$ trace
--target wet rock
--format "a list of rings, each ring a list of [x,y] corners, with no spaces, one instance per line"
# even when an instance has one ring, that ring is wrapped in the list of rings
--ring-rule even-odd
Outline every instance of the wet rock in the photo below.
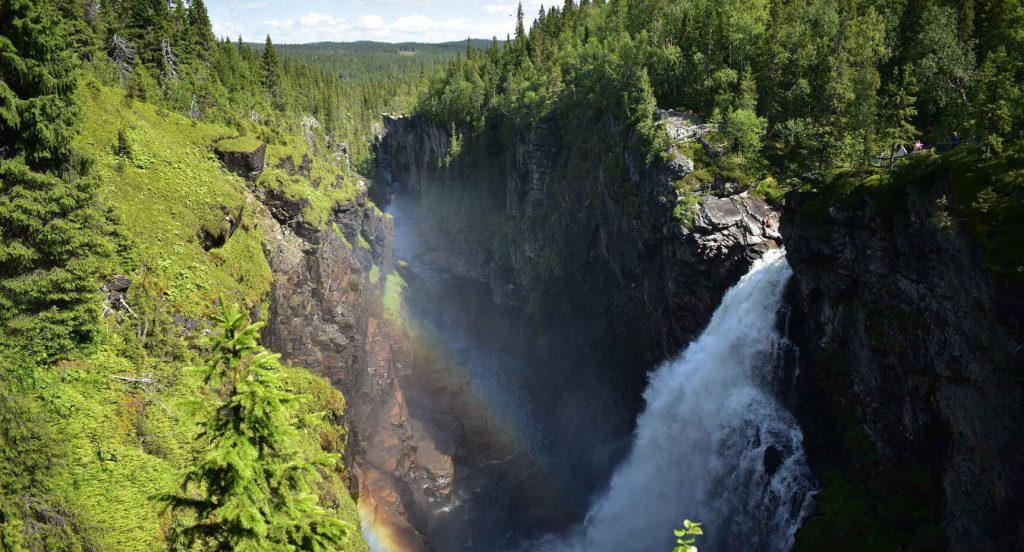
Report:
[[[361,191],[351,202],[338,206],[331,215],[332,230],[320,231],[303,221],[305,205],[268,192],[260,197],[267,210],[259,224],[265,236],[265,251],[275,275],[265,343],[290,364],[302,366],[326,377],[345,394],[350,432],[350,492],[359,498],[360,508],[391,541],[412,552],[430,550],[419,531],[433,510],[447,504],[454,470],[452,460],[412,421],[399,378],[410,369],[412,353],[402,333],[380,317],[380,297],[368,277],[374,264],[384,275],[395,269],[392,220],[375,208]],[[346,245],[341,236],[352,245],[361,237],[371,245],[370,250]]]
[[[557,173],[557,131],[543,125],[517,140],[506,175],[494,183],[493,197],[504,198],[503,210],[486,215],[501,218],[508,229],[507,244],[482,243],[474,234],[447,228],[444,221],[427,227],[425,259],[459,274],[490,282],[495,301],[522,306],[538,296],[553,299],[534,303],[556,317],[568,312],[576,322],[592,326],[578,332],[591,340],[583,346],[593,351],[594,357],[626,371],[635,370],[637,395],[644,385],[643,371],[674,352],[702,329],[724,293],[766,249],[781,246],[781,238],[773,226],[778,219],[762,201],[735,192],[720,198],[706,191],[695,228],[683,227],[671,212],[677,201],[676,181],[693,170],[692,161],[675,150],[676,156],[664,165],[652,165],[619,152],[632,180],[624,184],[620,178],[586,178],[567,186],[551,177]],[[376,146],[380,171],[396,187],[415,190],[444,185],[436,169],[450,148],[450,130],[420,117],[384,117],[386,132]],[[673,144],[697,140],[713,128],[692,115],[663,111],[657,115]],[[619,132],[612,121],[608,132]],[[623,189],[633,190],[625,200]]]
[[[763,464],[765,473],[770,477],[774,476],[783,463],[783,459],[779,450],[773,445],[769,445],[765,450],[763,458]]]
[[[385,180],[396,187],[414,190],[419,190],[429,177],[429,173],[436,165],[436,161],[446,157],[450,149],[450,130],[440,125],[435,124],[420,116],[394,116],[386,114],[383,117],[383,129],[381,138],[374,144],[379,166],[384,169]],[[413,140],[406,139],[410,129],[422,130],[422,135]]]

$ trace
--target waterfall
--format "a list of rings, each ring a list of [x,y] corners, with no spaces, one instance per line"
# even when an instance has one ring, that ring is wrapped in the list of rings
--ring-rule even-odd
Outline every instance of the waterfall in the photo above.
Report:
[[[594,552],[668,552],[674,544],[673,530],[686,518],[704,523],[705,536],[698,541],[701,551],[742,550],[791,550],[795,533],[811,506],[816,487],[805,460],[801,432],[791,414],[762,387],[778,364],[785,341],[776,328],[783,291],[792,273],[782,250],[767,253],[726,295],[703,334],[678,357],[657,368],[645,392],[646,410],[639,416],[632,451],[615,472],[605,495],[592,506],[582,527],[569,543],[540,546]]]

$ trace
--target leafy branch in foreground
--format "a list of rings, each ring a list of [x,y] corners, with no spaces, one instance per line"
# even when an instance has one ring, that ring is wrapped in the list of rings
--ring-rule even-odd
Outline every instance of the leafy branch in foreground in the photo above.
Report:
[[[193,511],[196,522],[177,531],[171,540],[189,547],[197,545],[206,550],[264,551],[269,550],[328,550],[337,548],[347,538],[350,528],[319,505],[313,485],[320,479],[317,466],[330,467],[336,460],[335,455],[322,454],[307,458],[297,449],[294,410],[301,398],[283,389],[278,356],[267,351],[258,343],[258,331],[263,323],[250,324],[237,305],[223,307],[221,314],[214,318],[219,330],[210,341],[212,351],[209,363],[202,373],[205,382],[215,388],[223,399],[201,424],[200,438],[206,445],[196,464],[185,476],[181,493],[161,497],[172,509]]]
[[[702,524],[693,522],[685,519],[683,529],[677,529],[673,532],[677,538],[677,543],[671,552],[698,552],[698,548],[695,546],[696,536],[703,536]]]

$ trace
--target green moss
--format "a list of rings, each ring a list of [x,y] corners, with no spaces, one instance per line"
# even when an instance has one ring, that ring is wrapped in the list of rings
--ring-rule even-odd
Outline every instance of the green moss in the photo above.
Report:
[[[119,241],[118,270],[136,281],[128,295],[136,310],[148,318],[106,319],[99,345],[78,360],[36,375],[34,399],[53,421],[54,438],[63,444],[59,468],[50,470],[48,484],[98,550],[165,550],[165,533],[172,519],[154,497],[175,490],[195,453],[195,413],[215,398],[189,367],[203,360],[184,345],[167,311],[205,320],[220,296],[258,309],[265,317],[272,274],[260,246],[263,238],[247,200],[248,190],[245,181],[223,171],[210,146],[233,132],[221,126],[200,124],[142,103],[123,103],[123,92],[94,85],[81,88],[84,117],[76,147],[93,157],[102,200],[112,209]],[[299,368],[285,368],[292,389],[310,398],[302,408],[307,412],[329,412],[326,417],[308,422],[301,430],[300,447],[342,452],[347,435],[332,421],[340,419],[346,402],[327,381]],[[357,507],[348,494],[343,463],[339,463],[325,474],[320,490],[323,502],[356,528],[346,550],[369,551],[359,535]],[[200,231],[222,228],[225,210],[242,216],[241,225],[224,245],[206,252],[199,240]],[[114,154],[118,125],[131,120],[125,132],[132,143],[132,161]],[[311,194],[320,209],[348,192],[334,187],[329,193]],[[153,381],[145,386],[120,381],[113,376],[145,377]],[[143,326],[149,334],[145,347],[136,334]],[[154,304],[162,311],[162,319],[154,314]]]
[[[67,455],[52,482],[56,495],[74,497],[74,509],[80,523],[89,528],[98,550],[156,550],[165,548],[164,532],[170,521],[156,495],[175,491],[196,450],[196,412],[216,399],[194,371],[176,363],[153,361],[140,363],[128,361],[107,345],[86,358],[63,367],[64,376],[47,384],[41,401],[59,422],[53,425],[57,437],[65,446]],[[302,427],[299,444],[305,451],[320,448],[333,452],[342,451],[347,435],[330,421],[344,413],[345,399],[325,380],[301,369],[285,368],[290,389],[306,397],[302,413],[325,412],[329,414]],[[327,504],[358,531],[359,521],[356,507],[346,490],[344,466],[340,461],[326,475],[321,491]],[[146,386],[118,381],[115,376],[140,377],[144,375],[155,382]],[[368,550],[358,537],[347,550]]]
[[[676,183],[677,195],[677,201],[673,211],[674,218],[688,230],[693,228],[697,212],[699,208],[702,195],[696,192],[685,180]]]
[[[793,187],[793,183],[789,182],[781,182],[773,177],[768,177],[752,185],[750,191],[750,195],[760,198],[772,205],[781,206],[785,197]]]
[[[85,108],[81,133],[75,146],[95,159],[94,173],[101,181],[100,194],[120,222],[128,250],[126,272],[147,274],[159,281],[174,311],[200,319],[219,296],[226,296],[246,305],[259,305],[270,291],[271,273],[261,249],[262,236],[256,228],[251,209],[246,209],[246,189],[244,181],[223,171],[220,163],[209,150],[210,144],[232,131],[216,125],[197,124],[176,114],[159,114],[154,106],[140,103],[124,104],[122,91],[101,87],[83,87],[80,96]],[[236,213],[245,211],[241,225],[224,247],[207,252],[203,249],[199,237],[204,228],[219,228],[224,220],[223,208]],[[124,120],[133,122],[127,130],[136,157],[149,160],[144,164],[128,163],[113,152],[118,129]]]
[[[381,274],[379,265],[373,264],[369,274],[369,278],[372,283],[376,285],[380,283],[380,278]]]
[[[263,141],[254,137],[248,136],[241,136],[233,138],[223,139],[216,142],[215,146],[218,151],[227,152],[250,152],[254,151],[263,145]]]
[[[372,249],[370,243],[365,239],[363,235],[360,234],[358,238],[359,247],[367,251],[369,251]]]
[[[258,185],[284,192],[289,199],[309,201],[304,215],[306,221],[321,228],[325,228],[332,212],[337,205],[346,203],[354,199],[358,191],[353,175],[349,175],[347,167],[336,160],[327,152],[325,147],[310,147],[301,136],[285,135],[278,142],[267,147],[267,169],[258,181]],[[298,169],[308,159],[308,174]],[[291,174],[285,171],[285,167],[290,168]]]
[[[925,494],[890,497],[876,497],[866,487],[847,478],[839,470],[832,470],[822,478],[822,489],[816,498],[819,510],[818,514],[808,519],[798,534],[796,552],[828,550],[836,552],[859,552],[865,550],[893,551],[900,550],[947,550],[945,535],[938,516],[922,498]],[[917,464],[898,471],[905,481],[914,486],[926,486],[930,477],[929,469]]]

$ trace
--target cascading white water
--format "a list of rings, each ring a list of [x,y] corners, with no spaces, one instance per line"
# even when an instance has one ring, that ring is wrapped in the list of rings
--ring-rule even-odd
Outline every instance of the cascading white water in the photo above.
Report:
[[[784,288],[792,273],[782,250],[768,252],[725,296],[706,330],[681,356],[657,368],[645,393],[646,409],[638,418],[632,452],[615,473],[605,496],[593,505],[580,531],[565,548],[595,552],[668,552],[674,543],[673,531],[686,518],[704,523],[706,537],[700,540],[701,550],[790,550],[796,531],[814,500],[815,483],[804,458],[801,432],[791,414],[759,385],[777,365],[783,343],[776,323]]]

